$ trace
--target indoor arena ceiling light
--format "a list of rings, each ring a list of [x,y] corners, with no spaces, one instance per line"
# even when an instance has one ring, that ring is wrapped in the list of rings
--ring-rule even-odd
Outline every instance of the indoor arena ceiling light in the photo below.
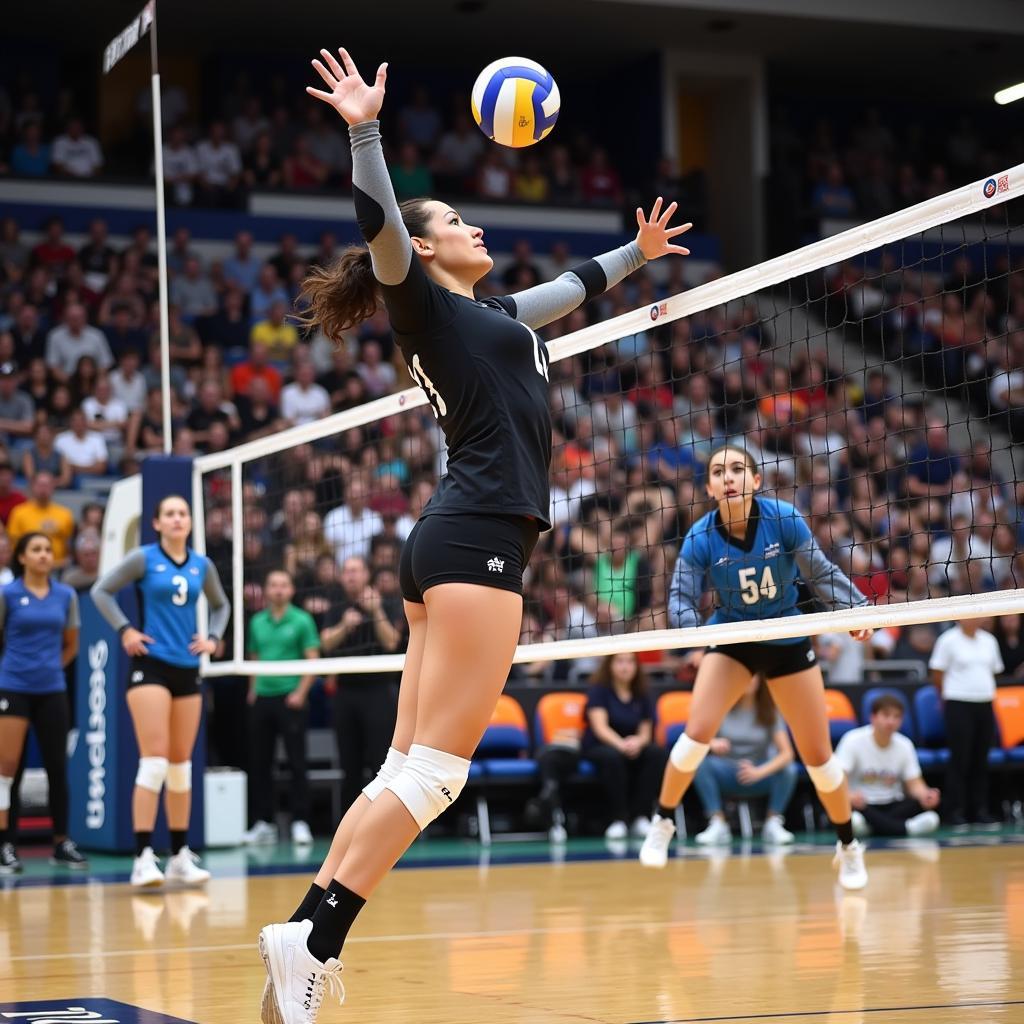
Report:
[[[1024,98],[1024,81],[1017,84],[998,91],[994,95],[995,102],[1001,105],[1005,105],[1020,99]]]

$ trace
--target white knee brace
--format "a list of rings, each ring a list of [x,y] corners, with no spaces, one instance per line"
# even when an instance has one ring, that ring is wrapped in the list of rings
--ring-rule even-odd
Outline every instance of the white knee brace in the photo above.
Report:
[[[375,778],[368,783],[361,792],[372,802],[387,786],[397,775],[407,760],[408,755],[391,746],[384,761]]]
[[[684,732],[675,743],[671,751],[669,759],[673,766],[680,772],[689,773],[695,772],[706,756],[710,748],[710,744],[700,743],[692,739]]]
[[[181,793],[190,791],[192,787],[192,764],[190,760],[183,762],[170,764],[167,773],[167,788],[169,792]]]
[[[403,768],[384,786],[396,795],[409,811],[421,830],[433,821],[456,800],[464,787],[469,773],[470,761],[461,757],[418,744],[412,744]]]
[[[156,793],[160,793],[168,773],[168,759],[163,757],[142,757],[139,761],[135,784],[140,787]]]
[[[10,809],[11,797],[13,782],[13,777],[0,776],[0,811],[6,811]]]
[[[845,778],[845,773],[841,764],[834,754],[822,766],[806,766],[807,772],[817,792],[822,793],[829,793],[838,789],[842,784]]]

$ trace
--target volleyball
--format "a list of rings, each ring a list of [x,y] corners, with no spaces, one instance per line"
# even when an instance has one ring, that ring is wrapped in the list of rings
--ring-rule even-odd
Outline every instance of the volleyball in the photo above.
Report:
[[[480,128],[489,139],[512,148],[523,148],[534,144],[548,135],[555,125],[560,109],[559,90],[551,74],[539,64],[526,58],[508,57],[493,62],[482,70],[473,87],[471,99],[473,117]]]

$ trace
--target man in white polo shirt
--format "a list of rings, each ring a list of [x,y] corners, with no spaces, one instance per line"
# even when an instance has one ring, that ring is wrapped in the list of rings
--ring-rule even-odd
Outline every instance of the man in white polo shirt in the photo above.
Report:
[[[995,735],[993,704],[996,687],[995,675],[1005,671],[998,644],[993,635],[981,627],[990,624],[988,619],[970,619],[955,625],[937,638],[929,664],[934,682],[942,694],[950,757],[945,785],[944,820],[952,827],[964,827],[969,823],[982,829],[999,828],[999,822],[988,813],[988,753]]]
[[[940,791],[927,786],[923,779],[915,748],[910,739],[899,732],[903,717],[903,704],[894,694],[881,694],[871,703],[871,724],[851,730],[842,736],[835,752],[847,775],[853,812],[852,823],[858,837],[872,834],[880,836],[921,836],[935,831],[939,825],[939,817],[935,809],[940,801]]]

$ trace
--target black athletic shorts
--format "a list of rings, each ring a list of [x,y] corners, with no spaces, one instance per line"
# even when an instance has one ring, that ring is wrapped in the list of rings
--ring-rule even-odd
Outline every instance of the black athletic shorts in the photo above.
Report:
[[[66,691],[62,690],[43,693],[30,693],[7,689],[0,689],[0,717],[7,717],[22,718],[32,720],[38,707],[46,701],[58,696],[66,697]]]
[[[198,695],[200,691],[198,672],[193,668],[172,665],[159,659],[144,655],[133,657],[128,682],[128,688],[145,685],[161,685],[170,691],[172,698],[178,698]]]
[[[802,672],[817,665],[817,658],[809,640],[805,638],[797,642],[785,644],[772,644],[761,642],[738,643],[719,646],[709,646],[706,650],[730,657],[743,665],[753,674],[761,673],[766,680]]]
[[[523,590],[523,574],[539,535],[538,522],[527,517],[479,514],[436,514],[423,517],[416,523],[403,548],[399,570],[400,586],[404,599],[423,604],[423,593],[434,585],[454,582],[469,583],[512,591],[521,595]]]

